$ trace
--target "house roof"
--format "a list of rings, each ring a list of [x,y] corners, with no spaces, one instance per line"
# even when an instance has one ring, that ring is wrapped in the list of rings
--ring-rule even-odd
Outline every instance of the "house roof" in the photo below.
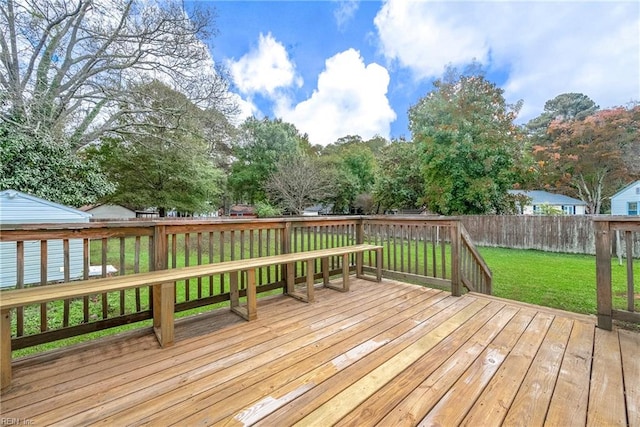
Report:
[[[30,201],[36,203],[73,214],[82,218],[89,218],[93,215],[74,208],[60,204],[15,190],[8,189],[6,190],[0,191],[0,200],[5,203],[10,200],[17,198]]]
[[[523,194],[532,199],[531,204],[536,205],[544,204],[555,205],[581,205],[586,206],[586,203],[581,200],[560,194],[556,194],[540,190],[533,190],[529,191],[523,190],[509,190],[509,194]]]
[[[616,197],[622,193],[635,186],[640,186],[640,179],[629,184],[620,190],[612,196],[610,197],[612,198]]]

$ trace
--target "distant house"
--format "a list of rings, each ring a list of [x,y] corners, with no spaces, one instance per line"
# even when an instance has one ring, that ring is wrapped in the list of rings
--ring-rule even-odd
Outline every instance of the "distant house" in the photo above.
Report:
[[[90,205],[81,207],[80,210],[91,214],[93,220],[124,220],[136,218],[136,212],[121,205],[105,204],[97,204],[95,205]]]
[[[229,210],[229,216],[236,217],[258,217],[254,207],[250,205],[232,205]]]
[[[522,206],[522,213],[526,215],[537,214],[541,214],[545,206],[557,209],[568,215],[584,215],[586,212],[586,203],[578,199],[572,198],[564,195],[551,193],[546,191],[536,190],[531,191],[519,190],[510,190],[509,194],[521,194],[530,198],[531,200],[530,204]]]
[[[635,216],[640,215],[640,179],[630,184],[619,191],[611,197],[611,215],[628,215]]]
[[[332,204],[330,205],[317,204],[309,207],[305,208],[302,213],[303,216],[311,216],[326,215],[330,214],[333,206]]]
[[[69,207],[14,190],[5,190],[0,192],[0,221],[1,225],[52,223],[86,223],[90,221],[91,214]],[[17,282],[16,249],[16,242],[2,242],[0,246],[0,288],[15,287]],[[24,241],[24,284],[40,283],[40,241]],[[47,282],[60,280],[64,279],[63,241],[59,240],[49,240],[47,247]],[[69,244],[69,261],[70,277],[79,277],[83,275],[83,246],[82,239],[70,239]]]

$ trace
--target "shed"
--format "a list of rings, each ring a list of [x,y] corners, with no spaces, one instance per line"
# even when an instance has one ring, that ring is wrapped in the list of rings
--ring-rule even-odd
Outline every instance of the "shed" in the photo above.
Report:
[[[90,205],[81,207],[80,210],[92,215],[92,220],[117,220],[136,219],[136,211],[130,209],[120,205],[108,204],[97,204],[95,205]]]
[[[92,214],[17,191],[11,189],[0,191],[0,225],[19,224],[64,223],[88,223]],[[16,242],[2,242],[0,246],[0,288],[16,287]],[[24,241],[24,284],[40,283],[40,241]],[[63,245],[62,240],[50,240],[47,246],[47,282],[60,280],[64,280],[64,268]],[[69,246],[70,277],[81,277],[83,273],[83,246],[82,239],[70,239]]]
[[[521,194],[531,198],[531,204],[522,207],[522,214],[540,214],[542,210],[542,205],[546,205],[559,210],[568,215],[584,215],[586,212],[586,204],[584,201],[560,194],[551,193],[546,191],[538,190],[527,191],[523,190],[509,190],[509,194]]]
[[[611,197],[611,215],[633,215],[635,216],[640,215],[640,179],[626,186]]]

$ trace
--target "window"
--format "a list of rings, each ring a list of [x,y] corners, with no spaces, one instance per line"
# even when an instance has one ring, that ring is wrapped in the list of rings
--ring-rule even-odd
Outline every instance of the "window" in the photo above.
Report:
[[[638,202],[628,202],[628,215],[638,215]]]
[[[635,188],[635,193],[638,195],[640,195],[640,186],[639,186]]]
[[[573,205],[563,205],[562,208],[562,210],[565,214],[570,215],[575,215],[576,211],[575,206]]]

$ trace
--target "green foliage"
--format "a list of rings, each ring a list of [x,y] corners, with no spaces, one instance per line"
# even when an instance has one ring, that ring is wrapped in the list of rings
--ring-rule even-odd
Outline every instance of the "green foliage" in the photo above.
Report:
[[[538,137],[544,138],[547,127],[555,120],[582,120],[597,111],[599,107],[586,95],[579,93],[563,93],[548,101],[545,104],[543,113],[539,116],[531,120],[527,123],[526,127]]]
[[[327,203],[333,204],[333,213],[355,212],[359,209],[355,202],[358,197],[372,192],[377,172],[377,163],[370,145],[376,147],[380,145],[380,138],[365,142],[358,136],[349,136],[340,139],[335,143],[324,148],[321,157],[321,161],[329,176],[330,184],[333,190],[333,195],[327,199]]]
[[[419,151],[416,143],[403,141],[395,141],[382,149],[378,160],[379,170],[373,192],[375,201],[380,205],[382,211],[394,208],[399,209],[410,209],[419,207],[419,200],[423,198],[424,186],[419,159]]]
[[[86,159],[83,152],[75,152],[67,141],[55,141],[49,134],[43,132],[26,133],[24,128],[5,122],[0,125],[0,189],[12,189],[66,205],[77,207],[92,203],[113,191],[114,186],[102,172],[97,162]]]
[[[422,152],[422,171],[425,182],[424,200],[428,209],[434,212],[447,215],[456,214],[480,214],[494,212],[499,213],[508,191],[518,179],[524,156],[524,138],[514,122],[521,105],[510,105],[505,102],[502,90],[479,74],[460,74],[456,69],[449,69],[444,79],[437,80],[434,84],[434,89],[409,110],[410,127],[415,141],[420,145]]]
[[[278,208],[269,204],[269,203],[264,201],[260,201],[255,204],[256,213],[259,218],[275,217],[281,215],[281,210]]]
[[[260,120],[249,118],[240,127],[240,139],[233,148],[234,155],[236,160],[232,165],[229,180],[229,188],[233,191],[235,201],[246,201],[254,204],[258,201],[266,201],[267,197],[264,186],[269,176],[276,168],[277,162],[284,157],[301,154],[303,152],[311,149],[305,136],[300,135],[294,125],[284,122],[280,119],[272,120],[267,118]]]
[[[104,200],[130,207],[140,208],[157,207],[162,217],[170,209],[188,213],[205,213],[217,210],[224,187],[224,175],[211,161],[209,150],[198,119],[200,110],[183,95],[156,81],[143,88],[147,98],[137,100],[138,103],[146,103],[153,107],[149,112],[138,117],[137,128],[147,128],[144,133],[132,134],[122,137],[104,138],[100,146],[90,150],[93,157],[98,160],[111,179],[118,183],[116,191]]]
[[[553,206],[547,203],[542,203],[544,204],[539,205],[539,210],[536,214],[545,215],[552,215],[550,216],[564,215],[564,212],[559,208],[555,206]]]

